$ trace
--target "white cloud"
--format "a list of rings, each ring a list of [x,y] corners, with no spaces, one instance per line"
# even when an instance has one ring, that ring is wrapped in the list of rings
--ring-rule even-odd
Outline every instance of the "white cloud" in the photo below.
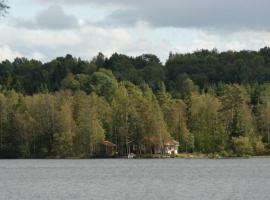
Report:
[[[119,9],[115,10],[105,19],[104,23],[109,24],[113,24],[119,26],[125,25],[132,26],[139,21],[145,21],[156,27],[160,27],[211,28],[221,29],[234,31],[243,30],[270,30],[270,25],[269,20],[270,14],[269,10],[270,4],[270,0],[261,0],[257,1],[251,0],[204,0],[202,1],[194,0],[115,0],[54,0],[39,0],[39,2],[46,3],[54,3],[56,2],[63,5],[71,5],[69,6],[80,5],[85,6],[86,4],[91,5],[97,5],[103,8],[119,7]]]
[[[191,52],[198,49],[212,49],[216,47],[220,50],[236,50],[247,49],[256,50],[262,47],[270,45],[270,35],[269,31],[255,30],[220,31],[198,28],[160,27],[155,27],[152,23],[145,20],[139,20],[132,26],[104,26],[100,24],[90,23],[90,19],[80,18],[79,14],[70,18],[76,19],[78,24],[69,28],[56,29],[61,20],[54,24],[39,26],[31,24],[25,25],[31,21],[35,24],[38,22],[34,18],[25,20],[22,16],[20,22],[16,23],[5,19],[6,23],[0,23],[0,35],[1,59],[12,59],[17,56],[22,56],[48,61],[58,56],[63,56],[68,53],[81,58],[89,60],[99,52],[102,52],[109,57],[112,53],[117,52],[135,56],[145,53],[153,53],[160,57],[162,61],[166,60],[170,51],[183,53],[187,52]],[[62,7],[62,15],[69,16]],[[45,13],[49,10],[44,9],[47,11],[37,12],[38,13]],[[52,17],[49,21],[53,20],[56,17]],[[132,5],[137,3],[133,2]],[[64,8],[67,7],[60,5]]]
[[[16,51],[11,49],[8,45],[5,45],[1,46],[0,44],[0,61],[8,60],[12,60],[11,61],[15,59],[13,58],[20,57],[23,55],[21,54],[20,53]]]
[[[109,55],[125,47],[131,39],[130,33],[124,29],[118,28],[104,28],[91,25],[81,27],[75,30],[72,29],[64,31],[60,30],[41,30],[29,29],[21,27],[17,27],[6,23],[4,24],[0,24],[0,44],[4,44],[20,52],[20,55],[30,57],[31,55],[36,58],[39,58],[43,60],[48,60],[69,53],[81,58],[90,59],[100,51],[104,52],[105,54]]]
[[[44,61],[45,57],[45,55],[39,52],[34,52],[29,56],[26,57],[30,57],[28,58],[38,60],[40,61]]]

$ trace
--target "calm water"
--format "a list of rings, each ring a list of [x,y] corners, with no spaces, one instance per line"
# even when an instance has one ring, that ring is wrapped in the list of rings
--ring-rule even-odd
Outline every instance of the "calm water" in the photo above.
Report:
[[[161,160],[126,160],[122,159],[116,160],[0,160],[0,200],[88,200],[92,199],[99,200],[107,200],[111,199],[122,200],[138,200],[142,199],[149,200],[172,200],[176,199],[181,200],[270,200],[270,159],[262,158],[259,159],[206,160],[165,159]]]

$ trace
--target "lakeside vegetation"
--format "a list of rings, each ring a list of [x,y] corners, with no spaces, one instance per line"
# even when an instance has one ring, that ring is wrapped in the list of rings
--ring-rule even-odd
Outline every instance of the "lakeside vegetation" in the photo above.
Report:
[[[127,146],[131,143],[139,145],[146,142],[145,137],[158,137],[161,143],[168,138],[172,138],[180,143],[180,152],[198,152],[209,155],[232,156],[258,155],[269,154],[270,130],[270,49],[266,47],[258,51],[223,52],[202,50],[189,54],[171,54],[165,64],[161,63],[157,56],[148,54],[136,57],[131,57],[119,54],[113,54],[110,58],[106,58],[100,53],[90,61],[85,61],[71,56],[59,57],[47,63],[18,57],[14,62],[4,61],[0,64],[0,158],[21,158],[74,157],[87,158],[96,156],[103,141],[107,140],[115,144],[119,156],[125,156],[127,152]]]

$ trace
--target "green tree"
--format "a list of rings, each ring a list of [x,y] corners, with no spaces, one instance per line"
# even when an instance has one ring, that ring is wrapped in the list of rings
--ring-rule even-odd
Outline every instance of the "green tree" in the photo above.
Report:
[[[4,143],[5,131],[5,126],[7,122],[7,101],[6,97],[2,94],[0,94],[0,152],[2,152],[3,147]]]
[[[99,51],[98,55],[93,58],[91,62],[92,63],[99,67],[103,67],[103,66],[105,62],[105,56],[100,52]]]
[[[8,91],[6,94],[6,123],[4,127],[4,133],[2,136],[2,157],[11,158],[21,157],[20,144],[21,146],[21,139],[17,124],[16,123],[16,118],[17,108],[19,104],[20,95],[16,93],[16,92],[12,90],[13,91]]]
[[[108,100],[111,100],[112,97],[118,84],[117,81],[111,71],[103,69],[98,70],[100,71],[94,73],[90,78],[90,92],[94,92],[99,95],[102,96],[106,96],[104,97]]]
[[[249,138],[247,137],[239,136],[241,137],[234,138],[232,139],[233,145],[234,150],[237,155],[239,156],[252,155],[253,153],[253,148]]]
[[[270,103],[269,88],[270,88],[268,85],[264,85],[264,90],[262,91],[262,95],[261,93],[258,98],[259,100],[257,101],[255,113],[257,118],[257,124],[258,130],[260,133],[264,142],[268,143],[269,146],[270,142]]]
[[[130,105],[127,91],[123,84],[120,84],[116,91],[115,91],[112,102],[113,118],[113,128],[112,126],[113,134],[113,141],[115,141],[117,145],[120,154],[125,155],[127,151],[127,144],[128,146],[130,140],[128,128],[129,112]]]
[[[40,157],[44,157],[52,155],[52,149],[54,141],[54,136],[56,129],[56,102],[55,98],[56,97],[51,94],[39,94],[33,96],[33,100],[31,104],[30,103],[31,109],[31,115],[35,122],[34,127],[35,125],[34,131],[32,135],[34,142],[34,151],[35,156]]]
[[[82,94],[77,94],[80,99],[76,104],[78,104],[75,109],[77,109],[77,116],[76,120],[77,128],[77,132],[75,140],[75,146],[77,154],[78,155],[82,157],[86,157],[95,156],[100,144],[104,141],[105,137],[105,131],[102,125],[102,123],[99,115],[98,108],[96,105],[99,97],[95,94],[94,93],[89,96],[84,95],[86,94],[80,93]]]
[[[75,137],[76,131],[76,126],[75,122],[73,118],[73,108],[72,103],[73,105],[72,99],[70,94],[60,94],[58,98],[56,116],[56,129],[54,135],[54,141],[52,149],[52,153],[56,156],[63,157],[73,156],[73,138]]]
[[[77,80],[76,80],[74,75],[72,74],[68,74],[63,80],[61,84],[63,90],[64,89],[69,89],[73,91],[79,90],[80,88],[80,82]]]
[[[204,94],[200,95],[192,95],[191,99],[190,118],[190,131],[194,134],[195,144],[195,150],[205,152],[217,152],[225,149],[228,139],[224,133],[225,132],[224,127],[221,120],[221,116],[219,112],[221,108],[221,102],[215,97],[209,94]]]
[[[247,136],[248,135],[254,134],[255,130],[254,123],[254,118],[253,118],[251,110],[249,106],[250,97],[248,95],[244,87],[235,84],[233,85],[226,85],[222,93],[221,100],[222,104],[222,108],[221,110],[226,129],[227,134],[231,137]]]
[[[164,115],[164,119],[166,122],[169,133],[173,136],[175,140],[179,141],[180,145],[180,148],[185,151],[186,151],[190,148],[189,145],[189,138],[190,134],[188,129],[187,128],[187,115],[186,110],[187,112],[186,104],[181,100],[177,99],[173,99],[170,94],[166,92],[165,84],[161,84],[159,92],[158,90],[157,96],[160,106]]]

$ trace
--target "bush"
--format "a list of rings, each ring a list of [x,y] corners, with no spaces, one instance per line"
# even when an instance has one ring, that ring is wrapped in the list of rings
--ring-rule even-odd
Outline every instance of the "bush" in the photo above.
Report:
[[[252,155],[253,153],[253,147],[251,143],[249,138],[247,137],[239,136],[241,137],[236,137],[232,138],[232,141],[234,152],[237,156],[241,156]]]
[[[229,157],[232,155],[230,153],[224,150],[220,152],[220,156],[222,157],[226,157],[224,158]]]
[[[252,144],[254,151],[255,154],[258,155],[263,155],[265,152],[265,147],[262,141],[261,137],[257,137],[253,139]]]

